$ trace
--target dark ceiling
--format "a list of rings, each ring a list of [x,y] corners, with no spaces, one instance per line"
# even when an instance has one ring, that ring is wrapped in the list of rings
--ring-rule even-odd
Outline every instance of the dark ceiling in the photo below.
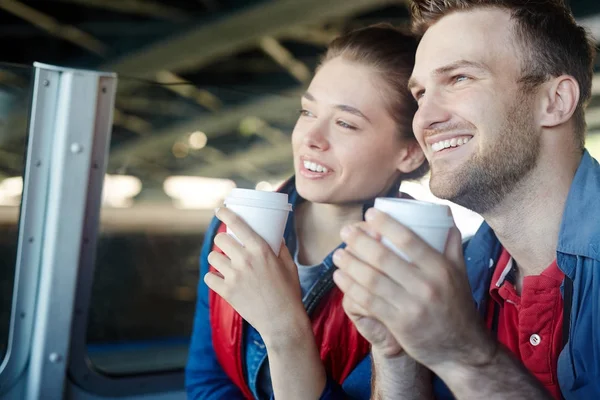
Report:
[[[0,35],[3,40],[1,61],[29,66],[35,61],[64,66],[113,71],[119,73],[119,85],[108,173],[134,174],[142,179],[145,188],[139,198],[156,196],[165,177],[172,175],[192,175],[231,178],[241,186],[250,186],[261,180],[275,181],[291,173],[289,135],[297,114],[299,94],[308,82],[319,57],[332,37],[344,31],[377,22],[386,21],[397,25],[408,24],[408,12],[403,2],[383,0],[112,0],[38,0],[30,1],[0,0]],[[21,105],[2,115],[3,122],[0,126],[0,149],[6,157],[0,157],[0,175],[10,176],[20,160],[19,145],[26,127],[26,97],[20,95]],[[571,5],[577,18],[585,23],[600,37],[600,0],[572,0]],[[5,66],[0,77],[0,88],[17,94],[28,89],[31,69]],[[209,141],[206,147],[196,150],[188,142],[189,135],[197,130],[206,133]],[[600,129],[600,100],[593,99],[594,118],[590,121],[593,129]]]

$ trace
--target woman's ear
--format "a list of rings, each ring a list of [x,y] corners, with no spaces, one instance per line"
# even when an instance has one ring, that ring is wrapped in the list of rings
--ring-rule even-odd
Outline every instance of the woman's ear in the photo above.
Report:
[[[399,158],[396,166],[399,171],[405,174],[412,172],[419,168],[425,160],[425,156],[419,144],[416,140],[411,139],[404,141],[404,148]]]
[[[549,128],[563,124],[571,119],[578,105],[580,94],[580,90],[578,82],[571,76],[567,75],[562,75],[550,81],[543,87],[541,95],[540,122],[541,126]]]

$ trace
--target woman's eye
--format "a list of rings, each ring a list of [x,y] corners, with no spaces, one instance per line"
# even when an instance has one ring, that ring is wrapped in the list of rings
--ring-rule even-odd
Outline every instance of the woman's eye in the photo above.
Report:
[[[419,91],[415,92],[413,95],[414,100],[418,103],[424,95],[425,93],[424,89]]]
[[[345,129],[355,130],[357,129],[356,127],[345,122],[341,120],[338,120],[337,123],[339,126]]]
[[[314,116],[314,114],[308,110],[304,109],[300,109],[299,112],[301,116],[312,117]]]

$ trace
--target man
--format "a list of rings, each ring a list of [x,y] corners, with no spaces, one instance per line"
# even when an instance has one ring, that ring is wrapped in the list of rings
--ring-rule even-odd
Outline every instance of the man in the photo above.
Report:
[[[373,398],[427,398],[431,396],[430,371],[440,378],[458,399],[600,399],[600,166],[584,149],[585,124],[584,108],[590,97],[594,49],[584,30],[578,26],[562,0],[413,0],[414,29],[422,36],[409,86],[419,105],[412,127],[431,164],[431,192],[481,214],[486,221],[462,252],[459,231],[452,229],[444,255],[435,252],[409,230],[378,211],[370,210],[363,225],[346,227],[341,234],[349,246],[336,254],[336,282],[345,294],[344,307],[362,333],[372,343],[375,376]],[[384,247],[378,239],[386,236],[414,262],[406,262]],[[436,377],[434,388],[436,398],[451,398]]]

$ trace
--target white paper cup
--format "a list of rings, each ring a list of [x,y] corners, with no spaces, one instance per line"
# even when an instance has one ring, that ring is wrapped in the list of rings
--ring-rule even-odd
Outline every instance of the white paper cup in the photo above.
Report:
[[[373,206],[378,210],[386,213],[399,222],[413,231],[433,248],[442,253],[444,252],[450,228],[454,225],[450,208],[446,205],[432,203],[414,200],[391,198],[377,198]],[[388,239],[384,237],[382,243],[406,260],[411,261],[405,254],[394,246]]]
[[[284,193],[271,192],[237,188],[232,190],[230,194],[224,201],[225,206],[240,217],[259,235],[268,243],[277,256],[279,253],[287,220],[289,213],[292,209],[292,205],[288,203],[288,195]],[[243,244],[227,226],[227,233]]]

